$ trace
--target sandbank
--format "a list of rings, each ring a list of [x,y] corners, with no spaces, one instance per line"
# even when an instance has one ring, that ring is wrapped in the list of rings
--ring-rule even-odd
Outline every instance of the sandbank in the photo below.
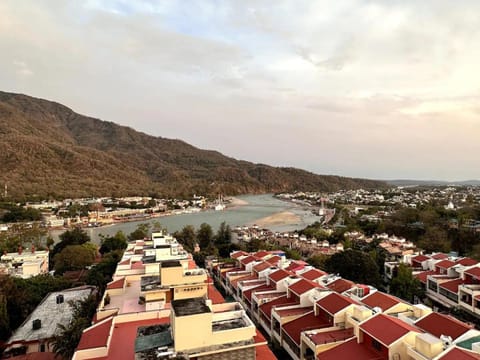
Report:
[[[296,224],[301,222],[301,218],[297,215],[293,213],[288,211],[283,211],[285,212],[280,212],[260,219],[255,221],[255,224],[263,228],[268,228],[271,226],[283,225]]]

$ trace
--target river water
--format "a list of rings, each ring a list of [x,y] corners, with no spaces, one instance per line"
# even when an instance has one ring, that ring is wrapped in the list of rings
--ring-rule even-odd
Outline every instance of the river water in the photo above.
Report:
[[[209,223],[215,232],[219,226],[224,221],[232,227],[246,225],[252,225],[257,220],[280,212],[289,211],[299,216],[300,222],[293,224],[283,224],[268,227],[274,231],[288,231],[299,230],[318,220],[318,216],[313,215],[310,209],[300,205],[280,200],[275,198],[270,194],[263,195],[250,195],[238,196],[237,198],[249,203],[246,205],[231,207],[221,211],[210,210],[197,213],[165,216],[163,217],[135,222],[121,223],[103,227],[85,229],[88,234],[94,243],[99,243],[100,240],[99,235],[113,235],[118,231],[122,231],[127,235],[135,230],[138,224],[143,223],[150,223],[157,221],[171,233],[180,230],[187,225],[193,225],[196,229],[203,223]],[[63,231],[56,230],[50,232],[55,241]]]

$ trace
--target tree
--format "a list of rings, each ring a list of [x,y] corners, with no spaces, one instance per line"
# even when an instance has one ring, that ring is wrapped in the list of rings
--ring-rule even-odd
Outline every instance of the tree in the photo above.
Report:
[[[225,223],[227,222],[222,222],[220,225],[214,240],[213,252],[218,254],[222,257],[228,257],[232,249],[231,236],[231,230],[230,226]]]
[[[424,292],[421,286],[420,282],[417,278],[413,277],[411,268],[410,268],[404,264],[400,264],[397,270],[397,274],[392,280],[390,284],[390,292],[394,295],[407,301],[413,302],[416,296],[421,299],[424,297]]]
[[[104,254],[100,263],[99,263],[92,266],[88,272],[86,278],[86,284],[97,286],[102,294],[106,288],[106,284],[111,281],[116,268],[118,262],[121,258],[123,252],[117,250]]]
[[[102,255],[109,252],[116,250],[122,250],[126,249],[128,245],[127,238],[123,232],[122,231],[118,231],[114,236],[110,236],[106,237],[101,240],[101,245],[99,251]]]
[[[379,287],[380,279],[379,269],[377,265],[370,255],[358,250],[353,249],[349,249],[345,251],[336,253],[326,260],[325,265],[327,273],[338,273],[344,278],[355,282],[368,284]]]
[[[179,241],[188,252],[193,252],[194,247],[197,240],[196,236],[195,229],[192,225],[185,225],[180,232],[176,232],[174,233],[174,237]]]
[[[428,252],[449,252],[451,248],[450,240],[449,242],[448,237],[447,231],[441,228],[437,227],[428,227],[424,235],[420,237],[420,239],[417,244],[421,248]]]
[[[55,244],[53,237],[49,235],[46,240],[46,245],[49,250],[51,249],[52,245],[54,245],[54,242]]]
[[[7,339],[10,335],[11,331],[10,326],[10,322],[8,314],[7,305],[7,300],[6,296],[2,293],[0,293],[0,340],[2,340]]]
[[[321,254],[322,255],[314,255],[307,259],[307,262],[311,265],[318,269],[325,269],[325,265],[326,261],[328,258],[326,255]]]
[[[68,246],[73,245],[81,245],[85,243],[90,241],[90,238],[86,232],[79,228],[74,228],[63,233],[59,236],[60,240],[54,247],[50,255],[52,259],[57,253],[59,253]]]
[[[86,243],[82,245],[71,245],[64,248],[60,253],[56,254],[54,258],[55,266],[54,268],[56,273],[60,275],[66,271],[75,270],[79,270],[83,269],[87,266],[91,265],[94,261],[96,256],[96,248],[94,244]]]
[[[148,237],[150,225],[147,223],[143,223],[136,226],[138,227],[133,232],[128,235],[128,239],[132,241],[135,240],[140,240]]]
[[[197,238],[199,245],[202,250],[207,249],[213,244],[214,237],[213,236],[213,231],[210,225],[203,222],[197,232]]]

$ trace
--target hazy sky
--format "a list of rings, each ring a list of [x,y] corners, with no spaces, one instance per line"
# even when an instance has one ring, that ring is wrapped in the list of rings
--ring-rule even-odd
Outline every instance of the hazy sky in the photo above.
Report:
[[[385,179],[402,178],[454,180],[480,178],[480,1],[421,0],[341,1],[250,1],[246,0],[226,1],[78,1],[0,0],[0,90],[19,92],[60,102],[80,113],[119,123],[156,136],[181,139],[201,148],[213,149],[235,158],[281,166],[295,166],[319,173]]]

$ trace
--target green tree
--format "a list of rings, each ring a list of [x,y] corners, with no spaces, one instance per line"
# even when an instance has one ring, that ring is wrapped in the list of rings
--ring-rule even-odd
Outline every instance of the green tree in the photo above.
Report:
[[[232,238],[230,226],[225,223],[227,222],[222,222],[219,227],[214,239],[213,253],[217,253],[222,257],[228,257],[232,250],[232,246],[231,239]]]
[[[413,276],[411,268],[401,263],[398,267],[396,276],[392,280],[390,284],[390,292],[394,295],[407,301],[412,302],[417,297],[423,300],[424,294],[420,281]]]
[[[99,251],[102,255],[103,255],[114,250],[122,250],[126,249],[128,245],[127,238],[123,232],[119,231],[113,236],[104,237],[101,241],[101,245]]]
[[[90,241],[90,238],[86,232],[79,228],[74,228],[63,233],[59,236],[60,240],[54,247],[50,255],[53,259],[55,255],[59,253],[68,246],[73,245],[81,245],[85,243]]]
[[[137,226],[137,227],[133,232],[128,235],[128,239],[132,241],[136,240],[140,240],[148,237],[150,226],[148,223],[142,223],[138,225]]]
[[[213,231],[210,225],[206,223],[202,223],[196,234],[199,245],[202,250],[204,249],[208,249],[209,247],[213,245],[214,236],[213,235]]]
[[[64,248],[60,253],[56,254],[54,258],[55,264],[55,273],[61,275],[66,271],[75,270],[79,270],[83,269],[87,266],[91,265],[94,261],[96,256],[96,247],[92,244],[86,243],[81,245],[71,245]]]
[[[377,265],[370,255],[363,252],[363,251],[352,249],[348,249],[348,250],[336,253],[326,260],[325,265],[326,271],[330,273],[336,273],[340,274],[344,278],[359,283],[369,284],[378,287],[380,283],[380,278],[379,269]]]
[[[10,335],[11,331],[10,326],[10,322],[8,314],[7,304],[7,300],[6,296],[2,293],[0,291],[0,340],[2,340],[7,339]]]
[[[424,235],[420,237],[420,239],[417,244],[421,248],[428,252],[449,252],[451,248],[451,245],[449,240],[447,231],[442,228],[436,226],[434,227],[428,227],[426,230]]]
[[[112,280],[112,277],[116,269],[118,263],[122,255],[122,251],[118,250],[115,250],[104,255],[99,263],[92,266],[88,272],[86,278],[86,284],[93,285],[99,288],[100,293],[103,293],[106,287],[106,284]]]
[[[322,254],[323,255],[314,255],[307,259],[307,262],[311,265],[318,269],[325,269],[325,265],[326,261],[328,258],[327,256]]]
[[[179,241],[188,252],[193,252],[194,246],[197,241],[195,229],[192,225],[187,225],[183,227],[181,231],[177,232],[174,233],[174,237]]]

